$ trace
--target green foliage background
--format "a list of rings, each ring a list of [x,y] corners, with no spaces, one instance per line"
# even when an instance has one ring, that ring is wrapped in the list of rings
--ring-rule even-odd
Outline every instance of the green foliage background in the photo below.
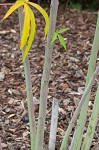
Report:
[[[68,4],[71,8],[71,3],[74,7],[75,4],[75,8],[79,6],[83,9],[94,9],[92,10],[96,9],[99,9],[99,0],[69,0],[70,1],[67,0],[59,0],[60,4],[63,3],[67,4],[65,3],[68,1],[69,3]],[[40,2],[42,4],[50,4],[51,0],[31,0],[29,1],[37,3]],[[17,0],[5,0],[5,2],[14,2]]]

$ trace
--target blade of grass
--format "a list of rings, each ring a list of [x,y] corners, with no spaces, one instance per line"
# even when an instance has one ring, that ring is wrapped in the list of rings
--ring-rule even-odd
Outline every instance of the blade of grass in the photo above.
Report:
[[[83,132],[84,130],[84,128],[86,121],[87,112],[88,104],[90,98],[91,88],[90,91],[86,98],[86,99],[82,107],[79,118],[76,130],[75,129],[74,139],[73,137],[74,141],[72,141],[71,145],[71,149],[74,150],[79,150],[81,146]],[[99,13],[98,11],[98,16],[96,28],[94,39],[92,48],[89,62],[88,72],[86,82],[85,88],[86,88],[91,77],[94,71],[96,64],[97,56],[99,48]]]
[[[49,29],[47,39],[47,41],[45,45],[45,61],[44,66],[43,73],[41,81],[41,85],[40,98],[40,102],[39,115],[38,120],[37,131],[36,142],[36,146],[35,150],[42,150],[43,148],[44,132],[45,120],[46,116],[47,102],[48,90],[48,86],[50,74],[51,67],[52,57],[53,45],[51,43],[52,36],[55,31],[56,23],[57,14],[58,6],[58,0],[56,0],[52,1],[54,0],[51,1],[50,14],[50,18]]]
[[[90,149],[94,134],[96,125],[97,125],[97,123],[99,115],[99,84],[98,87],[96,94],[94,103],[92,112],[90,120],[88,127],[87,132],[85,136],[85,137],[81,150],[89,150]]]
[[[87,96],[90,91],[90,89],[91,89],[94,82],[99,72],[99,66],[98,66],[95,71],[93,75],[86,88],[85,89],[85,90],[81,99],[77,107],[71,120],[68,127],[63,140],[61,146],[60,150],[66,150],[67,146],[68,146],[68,142],[69,136],[72,130],[74,122],[75,122],[79,114],[81,108],[86,99]],[[73,150],[70,146],[70,149],[68,150]]]
[[[35,117],[34,112],[33,98],[32,89],[31,75],[30,70],[30,65],[28,57],[28,55],[24,62],[24,68],[25,80],[26,84],[27,100],[28,107],[29,121],[30,130],[31,146],[31,150],[35,150],[36,133]],[[21,8],[18,8],[19,19],[20,29],[20,37],[22,32],[23,22],[24,18],[22,14],[23,14],[22,11],[23,11],[23,7],[19,7]],[[24,53],[24,47],[22,50],[22,57]]]
[[[53,100],[52,107],[52,111],[51,124],[50,132],[49,143],[49,150],[55,150],[56,134],[57,130],[58,114],[58,108],[59,110],[58,100],[54,98]]]

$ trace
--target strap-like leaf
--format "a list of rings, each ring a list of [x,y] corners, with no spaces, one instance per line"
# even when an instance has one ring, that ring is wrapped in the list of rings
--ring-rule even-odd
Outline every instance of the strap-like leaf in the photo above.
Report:
[[[31,46],[34,39],[35,34],[36,30],[36,26],[34,14],[32,10],[31,10],[29,6],[28,7],[29,13],[31,17],[31,29],[28,42],[27,46],[24,52],[23,61],[24,61],[29,51]]]
[[[16,1],[14,5],[10,7],[10,8],[5,15],[2,20],[6,19],[9,15],[19,7],[25,4],[24,3],[23,1]]]
[[[20,49],[22,49],[25,45],[29,36],[30,26],[30,15],[28,9],[27,5],[28,6],[25,2],[24,6],[24,10],[23,11],[25,15],[24,16],[24,23],[23,27],[21,40]]]
[[[45,37],[47,35],[49,24],[49,19],[48,15],[44,9],[40,6],[37,4],[30,2],[26,2],[29,4],[36,8],[36,9],[40,11],[40,12],[43,16],[45,20],[46,24],[44,31],[45,29]]]
[[[64,39],[59,33],[58,36],[60,42],[62,46],[66,49],[66,44]]]
[[[65,32],[69,30],[69,28],[62,28],[64,29],[56,30],[57,33],[61,33]]]
[[[55,31],[54,34],[53,34],[51,43],[53,44],[55,40],[56,40],[58,35],[57,34]]]

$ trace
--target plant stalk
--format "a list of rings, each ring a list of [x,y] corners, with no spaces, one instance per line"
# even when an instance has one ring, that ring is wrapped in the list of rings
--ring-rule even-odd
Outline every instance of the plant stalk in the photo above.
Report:
[[[47,104],[48,88],[50,73],[51,67],[52,57],[53,45],[51,43],[52,36],[55,31],[56,23],[57,14],[58,6],[58,0],[53,0],[51,1],[50,14],[50,18],[49,29],[47,39],[47,41],[45,45],[45,59],[43,73],[41,81],[40,99],[40,101],[39,115],[38,120],[37,131],[36,142],[36,146],[35,150],[43,150],[43,146],[44,134],[45,120],[46,116]]]
[[[33,98],[32,89],[31,74],[30,69],[30,65],[29,61],[28,56],[27,56],[24,62],[24,72],[25,76],[26,88],[27,96],[28,112],[29,118],[30,134],[31,146],[31,150],[35,150],[36,134],[36,129],[35,118],[34,109]],[[21,6],[22,7],[18,8],[19,19],[20,29],[20,38],[22,34],[22,31],[24,19],[22,11],[23,11],[23,7]],[[24,53],[24,49],[22,49],[22,57]]]
[[[72,130],[74,124],[79,114],[81,108],[86,99],[87,95],[89,94],[90,90],[91,89],[94,82],[99,72],[99,67],[98,65],[93,75],[86,88],[85,89],[85,90],[81,99],[77,107],[71,120],[69,124],[68,128],[66,132],[63,140],[62,143],[60,150],[66,150],[68,143],[69,136]],[[70,149],[68,150],[73,150],[70,146]]]
[[[94,103],[92,112],[90,120],[87,131],[85,135],[85,137],[81,150],[89,150],[90,149],[94,134],[96,125],[97,125],[97,123],[99,115],[99,84],[98,87],[96,94]]]
[[[84,127],[86,122],[87,110],[90,97],[91,89],[90,90],[90,91],[86,98],[86,99],[82,107],[79,118],[77,126],[77,127],[76,131],[75,129],[74,138],[73,137],[74,141],[72,141],[71,145],[71,149],[76,150],[80,150],[82,140],[83,130],[84,132]],[[99,13],[98,11],[98,16],[96,28],[94,39],[92,48],[89,62],[88,72],[86,82],[85,88],[86,88],[89,82],[90,78],[91,78],[95,68],[96,64],[97,56],[99,49]]]

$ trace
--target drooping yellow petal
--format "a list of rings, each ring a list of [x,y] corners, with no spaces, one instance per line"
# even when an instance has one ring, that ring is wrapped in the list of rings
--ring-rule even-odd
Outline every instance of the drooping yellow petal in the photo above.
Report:
[[[26,2],[29,4],[36,8],[36,9],[40,11],[40,12],[43,16],[45,20],[46,24],[45,27],[44,31],[45,29],[45,37],[47,35],[49,24],[49,19],[48,15],[44,9],[42,7],[35,3],[30,2]]]
[[[23,1],[16,1],[13,6],[10,7],[10,8],[5,15],[2,20],[6,19],[9,15],[19,7],[25,4],[24,3]]]
[[[35,34],[36,30],[36,26],[34,14],[30,7],[28,6],[29,13],[31,18],[31,28],[29,37],[28,42],[26,48],[24,52],[23,61],[24,61],[29,51],[31,46],[34,39]]]
[[[22,49],[25,45],[29,36],[30,26],[30,16],[28,8],[28,6],[25,2],[24,7],[24,11],[23,9],[24,15],[24,23],[23,27],[21,41],[20,48],[22,51]]]

